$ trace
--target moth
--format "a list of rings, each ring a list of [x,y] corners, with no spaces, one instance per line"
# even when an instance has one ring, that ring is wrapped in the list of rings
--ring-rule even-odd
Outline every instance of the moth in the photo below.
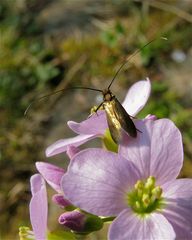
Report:
[[[102,92],[103,96],[103,102],[97,107],[96,112],[102,105],[106,113],[109,130],[112,138],[115,143],[119,143],[122,139],[122,133],[121,129],[122,129],[130,136],[134,138],[138,137],[137,136],[137,132],[142,132],[138,129],[137,129],[130,115],[129,115],[121,104],[115,96],[111,91],[110,88],[112,85],[118,74],[127,62],[138,53],[143,49],[157,39],[153,39],[142,47],[142,48],[135,51],[129,58],[125,60],[121,66],[120,66],[108,87],[108,88],[102,91],[100,90]],[[167,38],[161,37],[162,40],[167,40]]]
[[[137,136],[137,129],[134,123],[129,115],[121,104],[108,87],[107,89],[103,91],[103,100],[102,105],[106,113],[107,121],[110,133],[112,138],[115,143],[119,143],[122,139],[122,129],[130,136],[134,138],[138,137]]]
[[[132,58],[139,52],[151,43],[157,39],[153,39],[142,47],[142,48],[137,50],[128,58],[127,58],[119,68],[116,73],[109,85],[107,89],[103,90],[87,87],[75,87],[64,89],[62,89],[47,95],[39,98],[32,102],[28,107],[25,112],[25,116],[31,106],[36,100],[40,100],[44,98],[46,98],[50,96],[67,90],[78,89],[83,89],[101,92],[103,95],[103,102],[96,108],[95,112],[97,112],[102,106],[105,111],[107,117],[107,121],[110,133],[112,138],[115,143],[119,143],[122,139],[122,129],[130,136],[134,138],[138,137],[137,136],[137,131],[141,132],[136,127],[130,115],[129,115],[110,89],[112,85],[118,74],[127,62]],[[168,40],[167,39],[163,37],[160,39],[166,40]]]

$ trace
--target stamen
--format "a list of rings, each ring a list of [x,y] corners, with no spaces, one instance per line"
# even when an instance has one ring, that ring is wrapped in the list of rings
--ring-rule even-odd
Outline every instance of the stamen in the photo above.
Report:
[[[140,209],[141,207],[140,202],[138,201],[136,201],[135,204],[136,209]]]
[[[132,208],[134,212],[142,214],[149,213],[158,209],[161,208],[162,204],[162,188],[159,186],[155,186],[156,182],[156,181],[155,177],[151,176],[145,180],[139,180],[136,182],[132,191],[128,193],[128,206]]]
[[[136,190],[139,189],[143,188],[143,182],[140,180],[138,180],[135,185],[136,186],[134,186]]]
[[[145,188],[148,189],[150,189],[154,187],[155,185],[155,178],[152,176],[150,176],[147,180],[145,184]]]
[[[143,204],[145,207],[149,207],[148,206],[150,202],[150,199],[148,195],[149,194],[143,194],[142,199]]]

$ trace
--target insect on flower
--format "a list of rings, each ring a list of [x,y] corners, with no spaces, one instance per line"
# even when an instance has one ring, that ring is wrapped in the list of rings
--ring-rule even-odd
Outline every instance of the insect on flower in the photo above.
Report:
[[[137,135],[137,130],[131,118],[124,108],[115,96],[108,87],[108,88],[102,91],[103,97],[103,102],[97,107],[96,112],[102,105],[106,113],[109,130],[111,134],[111,136],[114,141],[114,142],[119,143],[121,140],[122,135],[121,130],[121,129],[125,130],[128,134],[130,136],[135,138]]]
[[[128,58],[124,61],[117,71],[110,83],[108,87],[104,90],[87,87],[73,87],[69,88],[61,89],[52,93],[39,98],[32,102],[28,107],[25,112],[25,116],[32,104],[38,100],[40,100],[61,92],[63,92],[67,90],[80,89],[96,91],[101,92],[103,95],[103,100],[99,105],[94,111],[96,114],[98,110],[102,108],[106,111],[107,121],[110,133],[112,138],[115,143],[117,143],[121,142],[122,138],[122,129],[130,136],[134,138],[138,137],[137,136],[137,132],[142,132],[138,129],[137,129],[133,121],[131,116],[129,115],[110,89],[114,81],[121,70],[124,66],[124,65],[128,63],[130,59],[134,57],[137,54],[143,49],[157,39],[153,39],[141,48],[137,50]],[[162,38],[160,39],[167,40],[166,38]],[[91,114],[89,117],[93,116]]]

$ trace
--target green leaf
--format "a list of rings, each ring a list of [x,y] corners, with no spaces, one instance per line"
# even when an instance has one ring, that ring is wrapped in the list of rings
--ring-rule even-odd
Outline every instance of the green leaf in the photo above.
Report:
[[[50,232],[48,235],[48,240],[75,240],[75,235],[71,232],[62,231],[59,231],[55,232]]]

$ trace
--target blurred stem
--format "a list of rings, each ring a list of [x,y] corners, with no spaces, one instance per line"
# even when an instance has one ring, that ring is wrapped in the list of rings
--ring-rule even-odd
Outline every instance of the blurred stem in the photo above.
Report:
[[[187,21],[191,23],[192,23],[192,15],[185,11],[173,5],[165,3],[166,2],[161,2],[157,1],[153,0],[155,1],[149,1],[149,5],[156,8],[160,9],[164,11],[170,12]]]
[[[149,11],[149,1],[147,0],[145,1],[143,1],[142,4],[142,11],[143,17],[148,19]]]
[[[144,31],[146,31],[144,30],[148,27],[149,21],[149,17],[148,19],[149,13],[149,1],[147,0],[145,1],[143,1],[142,4],[142,12],[141,12],[142,14],[141,19],[142,17],[141,21],[142,27]]]

